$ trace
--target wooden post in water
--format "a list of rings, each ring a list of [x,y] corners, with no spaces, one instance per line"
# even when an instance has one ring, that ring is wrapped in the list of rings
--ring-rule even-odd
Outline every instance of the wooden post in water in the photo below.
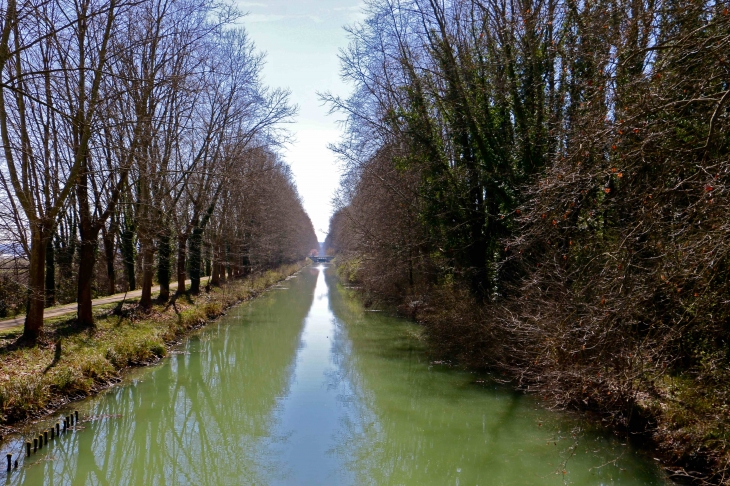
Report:
[[[11,453],[7,453],[7,472],[11,472],[12,468],[12,455]]]
[[[55,425],[56,435],[60,437],[60,425],[57,421]]]
[[[34,438],[33,443],[33,452],[36,453],[38,449],[38,439],[36,438]]]
[[[43,434],[44,441],[44,445],[48,445],[48,438],[49,436],[48,431],[44,431]]]
[[[30,441],[26,441],[26,456],[29,457],[30,457],[31,453],[31,443]]]
[[[50,433],[50,440],[54,440],[55,438],[55,431],[54,427],[52,427],[49,429]]]
[[[38,449],[42,449],[43,447],[43,435],[41,434],[40,433],[38,439],[39,445]]]
[[[14,462],[14,469],[16,469],[17,471],[18,465],[18,460],[17,458]]]
[[[75,423],[78,425],[79,420],[78,415],[78,411],[76,411],[78,410],[74,411],[75,419]]]

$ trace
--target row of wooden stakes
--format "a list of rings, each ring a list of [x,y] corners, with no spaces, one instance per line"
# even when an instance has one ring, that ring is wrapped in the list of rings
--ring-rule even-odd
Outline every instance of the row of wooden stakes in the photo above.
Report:
[[[61,423],[57,422],[55,426],[45,431],[36,438],[34,438],[32,444],[29,440],[25,443],[26,453],[26,457],[30,457],[32,453],[36,453],[40,449],[42,449],[44,445],[48,445],[49,440],[53,440],[57,437],[60,437],[61,433],[65,433],[70,427],[79,422],[78,411],[74,411],[74,413],[65,417],[63,421],[62,430],[61,427]],[[18,469],[18,459],[16,459],[13,464],[12,453],[7,453],[7,471],[11,472],[13,468]]]

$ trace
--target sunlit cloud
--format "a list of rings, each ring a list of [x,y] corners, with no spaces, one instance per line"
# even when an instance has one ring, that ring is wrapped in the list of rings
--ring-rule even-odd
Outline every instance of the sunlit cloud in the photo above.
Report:
[[[254,23],[273,22],[277,22],[285,19],[292,18],[284,15],[268,14],[251,14],[245,17],[246,22]]]
[[[340,15],[344,14],[348,19],[349,22],[360,20],[364,19],[365,15],[364,11],[365,5],[364,3],[358,3],[357,5],[341,7],[335,7],[331,10],[340,14]]]
[[[254,23],[273,22],[279,22],[285,20],[302,19],[306,19],[316,23],[323,23],[324,19],[317,15],[288,15],[266,14],[250,14],[245,17],[245,21]]]

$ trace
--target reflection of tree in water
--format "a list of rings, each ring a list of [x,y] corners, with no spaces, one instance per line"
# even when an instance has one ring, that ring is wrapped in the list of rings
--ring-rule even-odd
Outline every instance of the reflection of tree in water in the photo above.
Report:
[[[280,398],[291,395],[290,387],[305,316],[311,311],[318,271],[311,269],[286,284],[293,291],[275,292],[227,317],[236,323],[211,327],[139,383],[117,389],[100,399],[91,414],[121,416],[84,425],[88,429],[56,443],[52,451],[60,460],[39,462],[15,474],[11,484],[235,484],[298,483],[276,451],[286,438],[271,437],[281,428]],[[360,484],[484,484],[562,484],[564,477],[554,472],[564,461],[561,444],[546,441],[564,434],[570,424],[560,416],[534,410],[531,400],[506,391],[473,386],[474,375],[440,369],[428,370],[424,350],[410,333],[415,327],[383,314],[363,312],[356,302],[339,294],[334,277],[328,271],[329,309],[336,321],[331,339],[328,391],[337,394],[339,423],[329,453],[336,469],[333,482]],[[579,443],[591,451],[580,450],[567,464],[569,484],[609,483],[618,478],[618,467],[626,469],[620,476],[621,484],[662,484],[630,453],[617,463],[595,468],[618,456],[620,446],[597,435],[586,434]]]
[[[451,484],[563,484],[564,477],[555,475],[556,467],[564,461],[563,448],[574,443],[548,444],[546,439],[556,437],[559,427],[565,431],[570,422],[560,416],[536,409],[532,400],[504,389],[482,388],[473,385],[474,375],[442,369],[428,370],[425,349],[404,327],[412,325],[380,313],[364,312],[338,292],[334,275],[327,275],[331,310],[338,321],[332,350],[339,374],[330,379],[349,393],[341,400],[347,411],[333,451],[355,476],[357,485],[402,484],[406,485]],[[595,484],[602,480],[620,479],[623,484],[664,484],[654,470],[632,455],[627,455],[613,470],[591,471],[591,467],[601,465],[621,445],[598,434],[582,439],[590,442],[591,452],[573,456],[569,463],[569,484]]]
[[[92,412],[96,416],[108,415],[120,417],[86,424],[86,430],[58,442],[57,460],[35,465],[15,477],[19,484],[262,484],[276,474],[266,456],[277,397],[286,394],[305,317],[311,305],[316,277],[305,272],[286,283],[294,289],[288,292],[270,292],[268,296],[231,312],[227,318],[236,320],[231,324],[214,324],[197,338],[192,339],[166,363],[144,377],[143,381],[111,391],[100,400]]]

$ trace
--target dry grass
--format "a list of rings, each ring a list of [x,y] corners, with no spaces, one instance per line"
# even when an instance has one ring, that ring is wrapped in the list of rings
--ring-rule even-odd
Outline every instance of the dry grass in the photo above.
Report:
[[[59,318],[48,321],[42,341],[35,347],[17,347],[15,343],[22,333],[21,327],[0,332],[0,423],[7,429],[9,425],[31,418],[42,416],[68,401],[88,396],[119,380],[120,374],[125,368],[153,363],[166,355],[168,348],[187,333],[222,315],[227,308],[254,297],[267,288],[299,270],[305,264],[292,264],[244,279],[231,281],[223,287],[195,296],[184,296],[173,305],[157,304],[148,312],[143,313],[137,309],[135,302],[128,302],[120,312],[115,311],[116,304],[98,308],[95,329],[79,329],[73,320]]]

